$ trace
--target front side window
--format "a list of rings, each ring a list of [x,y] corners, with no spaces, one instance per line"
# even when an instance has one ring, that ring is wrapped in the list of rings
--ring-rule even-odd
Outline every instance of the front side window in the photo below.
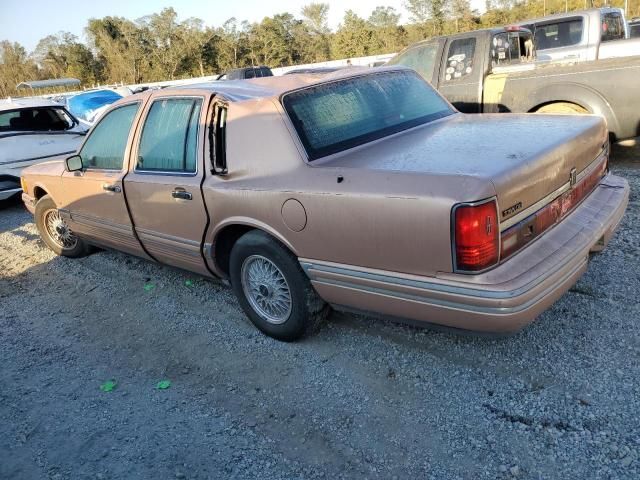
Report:
[[[430,81],[432,80],[438,46],[437,42],[428,44],[420,45],[411,48],[400,54],[387,63],[390,65],[402,65],[413,69],[421,75],[425,80]]]
[[[582,40],[583,24],[583,18],[576,18],[576,19],[536,26],[535,35],[535,44],[537,50],[542,50],[570,46],[578,44]]]
[[[32,108],[10,111],[0,113],[0,131],[64,131],[72,128],[76,123],[63,108],[55,107],[37,107]]]
[[[415,73],[407,70],[373,74],[331,82],[292,92],[284,96],[283,104],[311,160],[345,150],[454,113],[450,105]]]
[[[202,99],[187,97],[185,98],[169,98],[156,100],[151,106],[144,125],[140,142],[136,170],[141,171],[196,173],[197,156],[198,130]]]
[[[604,14],[602,25],[601,40],[602,42],[621,39],[625,38],[624,28],[622,15],[618,12],[611,12]]]
[[[80,152],[84,168],[109,169],[121,170],[123,166],[124,156],[132,124],[140,104],[136,102],[116,108],[105,115],[93,129]]]
[[[444,79],[448,82],[457,80],[463,78],[472,73],[474,67],[473,62],[475,52],[476,42],[476,38],[457,39],[450,43],[447,59],[447,64],[444,75]]]

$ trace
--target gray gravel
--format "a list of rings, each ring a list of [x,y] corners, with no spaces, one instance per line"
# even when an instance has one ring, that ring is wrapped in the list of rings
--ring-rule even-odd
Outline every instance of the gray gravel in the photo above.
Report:
[[[511,338],[491,339],[445,334],[349,314],[335,313],[317,335],[301,343],[283,344],[261,335],[246,321],[229,288],[189,274],[106,250],[78,261],[55,257],[40,241],[30,215],[18,204],[0,211],[0,479],[210,479],[227,478],[293,479],[303,478],[548,479],[640,478],[640,310],[639,306],[640,156],[630,153],[613,167],[632,184],[631,203],[621,228],[606,251],[593,258],[588,271],[578,284],[530,327]],[[98,387],[111,378],[118,383],[114,391],[104,392]],[[154,388],[164,378],[173,382],[166,391]]]

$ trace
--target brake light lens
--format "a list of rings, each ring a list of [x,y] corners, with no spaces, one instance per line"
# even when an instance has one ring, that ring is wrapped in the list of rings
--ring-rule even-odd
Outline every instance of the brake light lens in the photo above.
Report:
[[[483,270],[498,263],[500,246],[500,236],[496,203],[494,199],[477,205],[470,205],[462,204],[455,207],[453,215],[455,260],[454,265],[456,271],[469,271],[473,272]]]

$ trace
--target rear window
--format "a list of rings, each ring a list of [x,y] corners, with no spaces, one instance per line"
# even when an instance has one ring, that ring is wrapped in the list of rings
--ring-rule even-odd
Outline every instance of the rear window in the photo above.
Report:
[[[535,45],[538,50],[542,50],[569,46],[578,44],[582,40],[583,22],[582,17],[570,20],[536,26],[535,35]]]
[[[443,117],[455,113],[448,103],[414,72],[385,72],[337,81],[308,88],[284,95],[283,104],[294,125],[311,161],[312,160],[357,146]]]
[[[601,40],[603,42],[612,40],[625,39],[624,25],[624,21],[620,12],[610,12],[605,14],[604,13],[602,25]]]

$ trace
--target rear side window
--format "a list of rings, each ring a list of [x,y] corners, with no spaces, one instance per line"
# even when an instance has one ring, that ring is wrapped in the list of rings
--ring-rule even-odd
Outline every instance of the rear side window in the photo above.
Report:
[[[195,173],[197,169],[197,153],[199,118],[202,102],[202,98],[168,98],[154,101],[146,118],[140,142],[136,170],[143,171],[189,173]]]
[[[582,40],[583,24],[583,18],[577,18],[575,19],[536,26],[535,37],[536,50],[542,50],[570,46],[578,44]]]
[[[437,43],[421,45],[411,48],[392,59],[388,64],[391,65],[402,65],[413,69],[421,75],[426,81],[432,81],[435,64],[436,55],[438,47]]]
[[[124,156],[132,124],[139,107],[138,102],[119,107],[107,113],[92,130],[80,153],[82,159],[83,167],[89,168],[121,170],[123,166]]]
[[[473,62],[475,52],[476,42],[476,38],[457,39],[450,43],[447,58],[447,63],[444,75],[444,80],[448,82],[455,81],[465,77],[473,72],[474,67]]]
[[[72,128],[75,124],[74,120],[70,117],[64,109],[53,107],[37,107],[0,113],[0,131],[63,131]]]
[[[640,37],[640,22],[636,22],[638,23],[629,24],[629,29],[630,37],[634,38],[639,37]]]
[[[453,113],[449,104],[415,73],[408,70],[400,72],[387,72],[352,78],[319,85],[290,93],[284,96],[283,103],[311,160],[354,147],[415,126],[426,123]]]
[[[625,37],[623,21],[622,15],[618,12],[609,12],[604,14],[601,29],[601,40],[602,42],[614,40],[624,39]]]

